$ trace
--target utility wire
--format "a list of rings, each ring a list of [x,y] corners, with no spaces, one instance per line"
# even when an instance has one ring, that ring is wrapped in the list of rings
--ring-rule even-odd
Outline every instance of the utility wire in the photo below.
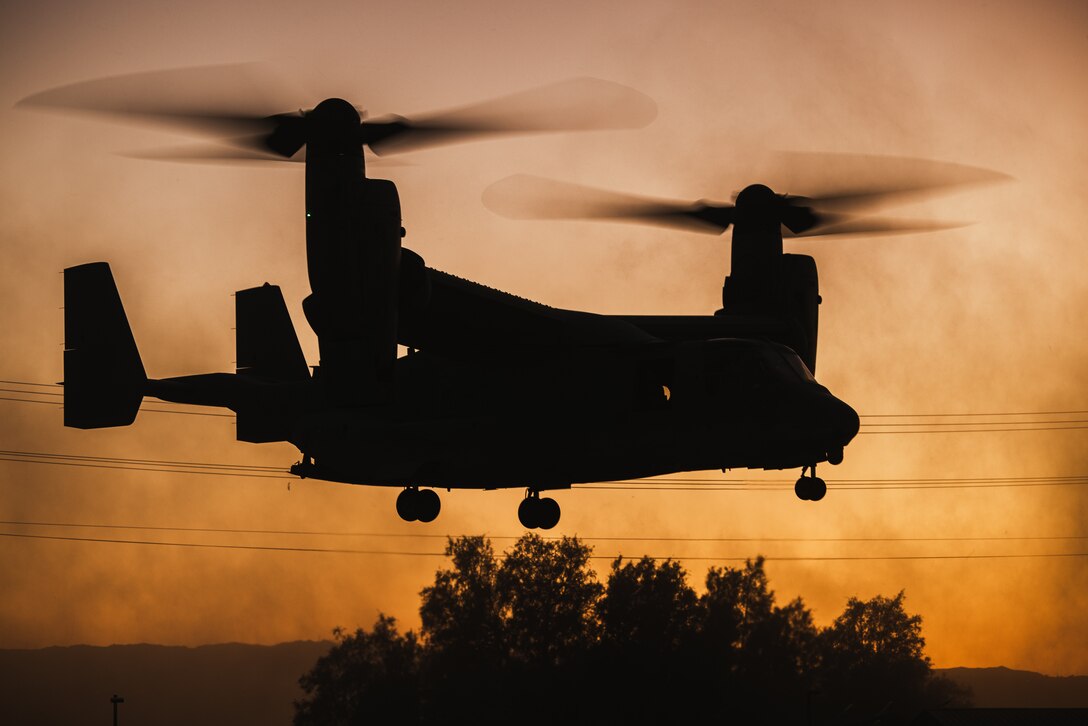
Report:
[[[429,557],[446,557],[445,552],[427,552],[315,547],[228,544],[220,543],[199,543],[83,537],[0,532],[0,537],[8,537],[43,540],[189,548],[292,552]],[[906,555],[820,556],[763,556],[764,561],[796,562],[813,561],[877,561],[900,560],[971,560],[1088,557],[1088,552],[1068,553],[1009,553],[954,555]],[[722,556],[707,556],[641,555],[635,558],[617,555],[591,555],[590,559],[605,560],[650,558],[656,560],[729,561],[746,561],[752,557]]]
[[[886,542],[932,542],[1055,541],[1088,540],[1087,535],[1017,536],[1000,535],[989,537],[733,537],[652,537],[577,536],[582,541],[632,542],[726,543],[863,543]],[[81,528],[98,529],[233,534],[281,535],[335,537],[362,537],[404,539],[440,539],[455,538],[468,535],[458,535],[415,532],[409,533],[324,531],[318,530],[286,530],[166,526],[9,520],[0,520],[0,525],[81,529]],[[522,535],[487,535],[490,540],[517,540]],[[560,536],[547,536],[543,539],[558,540]]]
[[[925,413],[903,414],[858,414],[862,418],[895,418],[912,417],[923,418],[956,417],[1003,416],[1045,416],[1068,415],[1083,415],[1088,414],[1088,410],[1071,410],[1069,411],[1048,411],[1026,412],[1003,412],[981,413]]]
[[[159,409],[140,407],[139,412],[148,412],[174,414],[200,416],[233,418],[235,414],[230,414],[209,412]],[[6,397],[0,397],[0,400],[56,406],[61,407],[63,402],[57,401],[21,399]],[[160,401],[159,404],[174,405],[190,405],[188,404],[176,404],[172,402],[164,401]],[[22,392],[33,395],[42,395],[32,392]]]
[[[1050,420],[1048,421],[1005,421],[983,422],[979,421],[956,423],[934,423],[930,422],[879,424],[863,424],[864,427],[873,426],[882,426],[919,427],[911,430],[861,430],[858,435],[889,434],[903,435],[910,434],[940,434],[987,433],[1082,430],[1088,429],[1088,421],[1074,421]],[[172,410],[141,407],[139,412],[148,412],[213,417],[233,418],[234,414],[199,411]],[[0,396],[0,400],[25,403],[55,406],[63,406],[60,401],[35,400]],[[157,405],[190,405],[164,401],[160,401]],[[988,428],[950,428],[957,426],[984,426]],[[930,426],[940,426],[951,427],[943,429],[921,428]],[[976,414],[946,414],[950,416],[971,416]],[[1028,415],[1026,414],[989,414],[993,415]],[[35,396],[34,392],[20,392]],[[1063,426],[1053,424],[1068,424],[1073,425]]]
[[[967,413],[924,413],[894,414],[890,413],[860,414],[860,418],[924,418],[975,417],[1014,417],[1049,416],[1088,415],[1088,410],[1067,410],[1061,411]],[[878,423],[864,424],[868,426],[939,426],[978,425],[978,422],[965,422],[961,424],[932,422],[932,423],[921,422],[916,424],[906,423]],[[61,384],[10,380],[0,380],[0,384],[53,388],[62,388]],[[995,422],[986,425],[1012,425],[1028,423],[1048,424],[1059,423],[1088,423],[1087,419],[1073,421]],[[38,395],[63,396],[62,393],[23,391],[11,389],[0,389],[0,391]],[[169,405],[190,405],[163,401],[161,403]],[[51,403],[44,401],[24,401],[38,403]],[[202,414],[229,416],[232,414]]]
[[[213,476],[231,476],[296,480],[284,468],[268,466],[89,456],[12,450],[0,450],[0,461],[30,464],[44,464],[88,468]],[[1078,486],[1088,484],[1088,474],[1071,476],[884,479],[877,478],[832,480],[831,485],[837,491],[886,490],[891,489],[952,489],[1060,486]],[[579,490],[669,491],[759,491],[787,489],[793,486],[793,479],[750,479],[734,481],[680,477],[660,477],[651,479],[629,480],[572,485]]]
[[[1,392],[15,393],[42,396],[63,397],[63,393],[50,392],[44,391],[41,392],[37,391],[28,391],[20,389],[10,388],[0,388]]]
[[[974,422],[927,422],[923,423],[901,422],[895,422],[891,423],[883,423],[865,424],[866,426],[889,427],[911,427],[932,426],[947,427],[971,425],[980,425]],[[1088,419],[1067,419],[1060,420],[1029,422],[1025,421],[998,422],[983,425],[1002,425],[1047,424],[1081,424],[1088,423]]]
[[[267,471],[284,472],[283,467],[221,463],[205,463],[185,461],[139,459],[132,459],[82,455],[16,451],[12,450],[0,450],[1,455],[85,460],[115,463],[154,464],[187,467],[226,469],[237,469],[255,471]]]
[[[196,470],[132,466],[124,465],[114,465],[98,463],[82,463],[71,461],[42,461],[20,458],[0,456],[0,461],[6,461],[30,464],[43,464],[84,468],[92,468],[116,470],[182,474],[213,476],[244,477],[249,478],[268,478],[284,480],[295,479],[290,476],[279,476],[268,474],[247,473],[240,471],[204,471]]]
[[[1042,424],[1059,423],[1064,423],[1057,420],[1057,422],[1023,422],[1026,423],[1039,424],[1039,426],[1021,426],[998,428],[964,429],[936,429],[914,430],[880,431],[862,430],[857,435],[868,435],[891,434],[897,435],[914,434],[949,434],[972,433],[994,433],[1013,432],[1081,430],[1088,429],[1088,426],[1081,425],[1065,426],[1046,426]],[[918,424],[921,426],[926,424]]]

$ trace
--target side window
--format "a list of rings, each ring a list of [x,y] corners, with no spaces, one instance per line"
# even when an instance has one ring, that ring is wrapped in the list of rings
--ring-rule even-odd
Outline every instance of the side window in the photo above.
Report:
[[[708,393],[718,396],[733,395],[759,390],[766,384],[768,377],[766,362],[756,351],[740,345],[727,348],[719,348],[708,351],[706,361],[706,377]]]
[[[671,358],[657,358],[638,361],[635,379],[634,402],[635,410],[649,410],[663,408],[668,405],[672,395],[675,373],[675,361]]]
[[[815,378],[801,359],[795,354],[780,353],[781,357],[785,360],[787,364],[793,373],[806,382],[814,382]]]

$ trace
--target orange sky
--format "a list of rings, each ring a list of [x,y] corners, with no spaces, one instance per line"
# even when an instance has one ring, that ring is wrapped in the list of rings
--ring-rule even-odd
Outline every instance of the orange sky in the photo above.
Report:
[[[399,184],[409,245],[434,266],[554,305],[608,313],[709,313],[717,306],[728,257],[726,241],[694,234],[596,224],[515,222],[487,213],[478,200],[488,183],[521,172],[661,197],[723,199],[752,181],[800,188],[821,180],[769,167],[771,150],[832,151],[925,157],[998,169],[1016,180],[897,210],[903,215],[977,222],[973,226],[922,235],[791,243],[819,260],[823,297],[818,378],[862,414],[1088,410],[1088,343],[1084,337],[1088,162],[1083,123],[1088,116],[1088,11],[1081,3],[893,3],[557,2],[535,7],[499,2],[398,2],[385,9],[352,2],[301,12],[297,3],[271,3],[258,16],[222,3],[10,2],[0,7],[0,246],[1,380],[48,383],[61,380],[61,268],[95,260],[111,261],[150,376],[232,370],[233,291],[269,281],[282,286],[312,364],[317,346],[300,313],[306,291],[300,169],[157,164],[114,154],[179,142],[163,132],[11,109],[22,96],[76,80],[160,68],[259,60],[288,111],[339,94],[377,114],[425,112],[585,74],[630,84],[658,101],[659,118],[644,130],[496,141],[405,155],[406,165],[371,169]],[[796,500],[790,491],[563,491],[561,534],[600,537],[810,538],[1067,537],[1080,539],[922,542],[594,542],[598,553],[690,557],[1019,554],[1088,552],[1088,493],[1084,485],[974,489],[844,491],[837,480],[1088,476],[1086,431],[883,435],[862,431],[840,467],[821,469],[832,490],[818,506]],[[442,562],[441,557],[230,551],[0,538],[0,647],[149,641],[158,643],[271,642],[328,636],[332,626],[369,626],[380,609],[416,626],[418,594]],[[1088,673],[1088,556],[1050,558],[772,561],[767,568],[781,600],[801,595],[826,625],[849,598],[906,591],[908,608],[923,615],[929,652],[938,666],[1003,665],[1057,674]],[[456,492],[443,497],[443,513],[433,525],[405,524],[393,514],[395,491],[327,484],[114,471],[0,462],[3,520],[393,534],[520,534],[514,514],[521,492]],[[143,413],[132,428],[86,432],[62,429],[59,408],[0,400],[0,450],[286,466],[298,455],[291,446],[237,444],[230,419]],[[437,552],[443,540],[68,530],[0,524],[0,532]],[[710,562],[685,562],[697,583]]]

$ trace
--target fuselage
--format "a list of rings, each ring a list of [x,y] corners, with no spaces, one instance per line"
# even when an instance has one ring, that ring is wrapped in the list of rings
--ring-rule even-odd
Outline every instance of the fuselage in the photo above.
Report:
[[[315,411],[299,417],[290,440],[314,460],[308,476],[352,483],[429,486],[442,488],[561,487],[575,483],[645,477],[682,471],[740,468],[782,469],[810,465],[840,451],[858,431],[858,415],[812,379],[795,353],[777,344],[748,340],[714,340],[573,351],[545,356],[494,359],[463,363],[419,353],[398,360],[396,404],[377,408]]]

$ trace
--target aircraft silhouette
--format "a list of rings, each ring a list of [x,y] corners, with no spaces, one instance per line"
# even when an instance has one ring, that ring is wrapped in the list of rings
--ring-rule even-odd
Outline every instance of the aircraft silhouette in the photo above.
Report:
[[[419,255],[402,246],[400,203],[394,183],[366,177],[364,147],[383,154],[490,134],[645,126],[654,115],[653,103],[633,90],[590,78],[414,120],[398,117],[368,122],[348,101],[332,98],[303,113],[266,115],[225,112],[144,100],[148,87],[161,86],[159,73],[78,83],[29,97],[22,105],[113,114],[227,130],[226,145],[191,155],[252,159],[305,157],[307,261],[311,293],[301,305],[318,339],[321,362],[309,371],[279,287],[267,284],[236,292],[237,371],[148,379],[108,264],[100,261],[65,269],[64,425],[82,429],[132,424],[144,397],[234,410],[239,441],[289,441],[303,454],[290,471],[303,478],[403,488],[395,507],[404,520],[434,521],[441,507],[436,488],[525,488],[518,518],[525,527],[551,529],[560,519],[559,504],[540,494],[577,484],[709,469],[802,469],[795,490],[800,499],[820,500],[827,487],[814,473],[818,462],[837,464],[860,426],[856,412],[814,380],[819,296],[816,262],[809,256],[783,253],[783,235],[894,231],[919,226],[828,211],[847,201],[868,204],[916,190],[908,186],[817,197],[784,197],[761,185],[748,186],[729,204],[681,204],[607,194],[525,177],[511,178],[487,190],[485,204],[509,216],[625,219],[721,232],[732,226],[731,270],[723,285],[722,310],[703,316],[618,316],[552,308],[428,267]],[[541,111],[576,86],[596,100],[591,113]],[[534,204],[542,185],[554,198]]]

